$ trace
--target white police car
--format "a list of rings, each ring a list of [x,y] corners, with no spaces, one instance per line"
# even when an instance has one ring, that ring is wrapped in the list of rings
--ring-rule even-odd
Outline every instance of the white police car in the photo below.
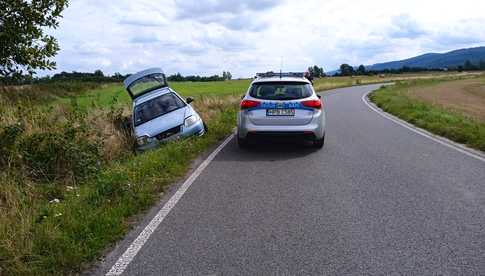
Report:
[[[303,73],[270,73],[258,73],[256,78],[251,84],[247,92],[240,103],[240,109],[237,122],[237,140],[240,147],[244,147],[248,145],[248,141],[261,136],[270,137],[286,136],[295,137],[301,137],[312,142],[314,147],[318,148],[322,148],[324,144],[326,117],[323,103],[320,96],[316,94],[310,81],[305,78]]]

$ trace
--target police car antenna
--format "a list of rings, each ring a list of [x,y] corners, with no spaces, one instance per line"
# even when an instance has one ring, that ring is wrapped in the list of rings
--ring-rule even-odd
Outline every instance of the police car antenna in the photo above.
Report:
[[[281,55],[280,60],[280,80],[282,77],[282,72],[283,62],[283,58]]]

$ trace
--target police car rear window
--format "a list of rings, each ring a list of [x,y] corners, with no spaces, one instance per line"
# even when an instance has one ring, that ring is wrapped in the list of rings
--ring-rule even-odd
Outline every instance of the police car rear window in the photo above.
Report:
[[[250,96],[255,98],[269,100],[294,100],[299,99],[306,98],[311,96],[313,91],[310,85],[306,83],[300,82],[264,82],[260,83],[254,83],[250,90]]]

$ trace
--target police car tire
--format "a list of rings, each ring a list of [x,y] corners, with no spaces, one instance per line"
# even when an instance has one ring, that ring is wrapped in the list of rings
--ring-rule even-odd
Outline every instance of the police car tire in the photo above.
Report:
[[[248,140],[243,138],[239,138],[238,136],[237,140],[238,146],[241,148],[247,148],[248,146]]]
[[[325,139],[325,137],[321,138],[323,139],[317,139],[313,141],[313,145],[314,147],[319,149],[323,148]]]

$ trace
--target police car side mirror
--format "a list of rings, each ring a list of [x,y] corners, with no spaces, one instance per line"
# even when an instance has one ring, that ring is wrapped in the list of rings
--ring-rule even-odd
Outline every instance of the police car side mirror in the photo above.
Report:
[[[245,95],[243,95],[242,94],[241,99],[244,99]]]
[[[317,95],[317,96],[320,100],[322,97],[321,95]]]
[[[189,104],[195,101],[194,100],[194,99],[190,97],[187,97],[186,100],[187,104]]]

